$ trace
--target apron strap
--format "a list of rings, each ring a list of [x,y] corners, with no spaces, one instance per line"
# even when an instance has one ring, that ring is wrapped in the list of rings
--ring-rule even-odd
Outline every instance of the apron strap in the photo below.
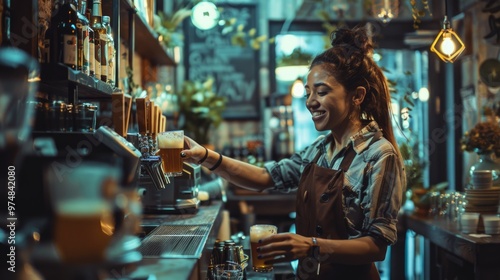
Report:
[[[345,153],[345,155],[342,161],[340,166],[340,170],[347,171],[351,164],[356,154],[353,149],[353,145],[351,143],[347,149]],[[373,143],[379,140],[383,135],[382,133],[379,129],[374,135],[370,142],[369,146]],[[313,163],[317,163],[317,162],[322,154],[320,150],[318,150],[318,152],[314,158],[312,162]]]
[[[347,149],[340,165],[339,170],[341,170],[344,172],[346,172],[349,168],[353,160],[356,155],[356,153],[353,148],[353,147],[352,143]]]

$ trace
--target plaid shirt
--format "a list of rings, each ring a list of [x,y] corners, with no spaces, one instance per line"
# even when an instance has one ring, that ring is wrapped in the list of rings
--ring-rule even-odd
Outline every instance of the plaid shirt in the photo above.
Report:
[[[391,143],[383,137],[376,141],[371,140],[380,129],[375,121],[371,122],[352,137],[348,145],[352,145],[356,154],[350,167],[344,176],[343,199],[343,209],[348,222],[349,234],[350,239],[369,235],[383,240],[390,245],[397,241],[397,233],[396,226],[398,214],[402,203],[402,198],[406,183],[403,164]],[[329,163],[327,157],[327,150],[332,140],[332,135],[320,136],[320,137],[302,151],[294,154],[289,158],[277,162],[273,161],[265,163],[265,167],[270,174],[275,184],[275,189],[284,192],[295,191],[298,187],[299,181],[305,166],[313,160],[319,151],[320,155],[317,164],[322,167],[338,169],[346,151],[347,145]]]

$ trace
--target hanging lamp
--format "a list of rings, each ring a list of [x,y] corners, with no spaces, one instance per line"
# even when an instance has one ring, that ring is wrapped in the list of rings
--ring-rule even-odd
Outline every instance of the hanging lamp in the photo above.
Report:
[[[397,17],[399,13],[399,4],[400,6],[399,0],[375,0],[372,5],[372,12],[374,16],[378,19],[384,24],[385,24],[389,23],[392,19]]]
[[[194,26],[201,30],[207,30],[211,29],[216,26],[219,20],[220,14],[217,7],[214,3],[207,1],[201,1],[192,8],[191,19]]]
[[[437,54],[439,58],[445,62],[453,63],[458,57],[465,49],[465,45],[457,34],[452,30],[450,21],[449,20],[446,14],[444,17],[442,29],[437,36],[430,48],[431,51]],[[447,13],[447,1],[445,0],[445,13]]]

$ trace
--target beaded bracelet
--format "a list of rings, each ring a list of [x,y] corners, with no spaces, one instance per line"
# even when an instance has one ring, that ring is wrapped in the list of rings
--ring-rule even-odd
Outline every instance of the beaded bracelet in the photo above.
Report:
[[[222,158],[223,158],[222,154],[218,153],[219,154],[219,158],[218,160],[213,167],[209,168],[210,171],[214,171],[215,169],[219,167],[219,166],[222,162]]]
[[[207,148],[203,146],[204,147],[206,152],[204,156],[201,160],[198,161],[198,164],[202,164],[207,158],[208,156],[208,150]]]

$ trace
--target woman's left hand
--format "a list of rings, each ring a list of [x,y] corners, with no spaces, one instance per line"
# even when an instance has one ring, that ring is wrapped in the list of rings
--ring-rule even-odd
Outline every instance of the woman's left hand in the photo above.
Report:
[[[204,156],[206,152],[205,148],[189,137],[185,136],[184,137],[184,150],[181,151],[181,156],[185,162],[192,163],[198,163],[199,160]]]
[[[308,256],[312,243],[311,238],[291,233],[279,233],[262,239],[257,249],[259,254],[260,258],[265,259],[267,264],[272,264],[282,262],[290,262],[290,261]]]

